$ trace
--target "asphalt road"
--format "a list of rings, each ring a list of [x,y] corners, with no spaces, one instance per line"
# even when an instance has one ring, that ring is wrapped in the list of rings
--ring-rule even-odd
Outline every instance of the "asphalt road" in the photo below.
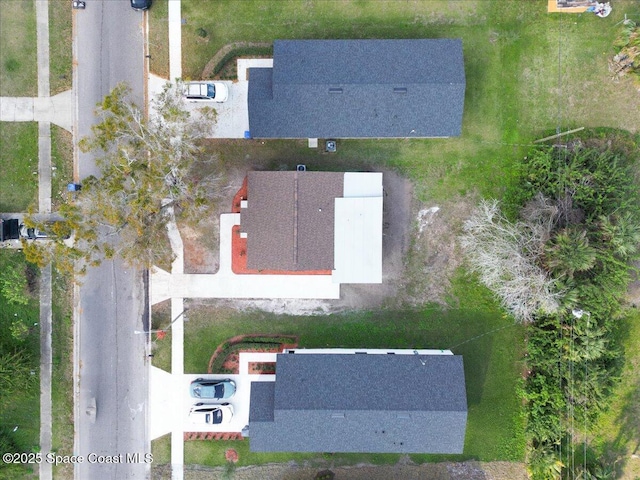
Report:
[[[149,453],[147,414],[148,377],[146,364],[145,335],[135,335],[133,330],[144,330],[147,314],[146,287],[143,272],[128,268],[118,261],[105,261],[101,266],[90,269],[80,281],[77,309],[76,340],[77,381],[75,454],[83,457],[83,461],[75,465],[75,478],[79,480],[92,479],[145,479],[149,477],[149,466],[145,461],[145,454]],[[132,89],[134,102],[143,106],[144,66],[144,13],[132,11],[128,0],[86,0],[86,9],[75,11],[75,46],[77,102],[77,120],[78,138],[88,135],[95,120],[94,107],[119,82],[126,81]],[[78,153],[79,180],[98,173],[93,154]],[[94,421],[86,411],[95,398],[96,412]]]

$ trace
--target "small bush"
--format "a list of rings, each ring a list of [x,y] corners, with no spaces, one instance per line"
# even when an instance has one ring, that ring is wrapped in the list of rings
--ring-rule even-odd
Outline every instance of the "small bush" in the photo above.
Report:
[[[272,55],[273,50],[272,47],[252,47],[248,46],[246,47],[241,47],[230,51],[216,64],[211,75],[212,78],[220,74],[221,78],[229,78],[234,76],[229,73],[222,73],[232,69],[235,72],[235,68],[231,69],[228,66],[229,62],[235,64],[235,59],[245,56],[259,56]]]
[[[0,290],[3,296],[9,304],[25,305],[30,301],[26,293],[27,285],[27,280],[26,276],[14,267],[8,267],[0,275]]]

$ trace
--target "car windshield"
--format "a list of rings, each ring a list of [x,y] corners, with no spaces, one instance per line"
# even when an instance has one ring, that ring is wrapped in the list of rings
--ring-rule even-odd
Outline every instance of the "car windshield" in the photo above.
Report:
[[[218,424],[222,422],[222,411],[219,409],[218,409],[213,412],[213,422],[214,424]]]
[[[223,398],[224,396],[224,386],[223,384],[219,384],[214,386],[214,394],[215,398]]]
[[[209,83],[208,85],[207,83],[207,96],[211,98],[215,97],[215,87],[213,84]]]

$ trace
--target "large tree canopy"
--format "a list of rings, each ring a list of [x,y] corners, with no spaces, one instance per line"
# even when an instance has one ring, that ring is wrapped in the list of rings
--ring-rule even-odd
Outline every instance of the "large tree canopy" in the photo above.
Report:
[[[193,116],[185,107],[181,86],[167,84],[161,93],[151,101],[148,120],[144,111],[130,100],[130,90],[125,84],[118,84],[98,106],[96,112],[99,122],[92,127],[92,135],[82,139],[79,144],[82,151],[95,153],[101,174],[85,179],[78,196],[61,210],[75,234],[76,245],[71,249],[57,242],[55,256],[97,262],[104,256],[118,255],[129,263],[147,266],[160,262],[166,264],[172,255],[167,238],[166,225],[170,218],[168,211],[185,220],[196,219],[206,211],[215,195],[218,178],[215,174],[202,174],[202,168],[194,175],[193,163],[203,159],[199,141],[212,131],[216,118],[216,111],[204,106]],[[41,263],[49,256],[37,246],[29,245],[30,255]]]

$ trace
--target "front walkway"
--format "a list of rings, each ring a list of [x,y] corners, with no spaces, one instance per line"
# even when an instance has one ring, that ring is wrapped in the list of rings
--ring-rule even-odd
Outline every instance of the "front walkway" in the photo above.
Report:
[[[0,97],[0,121],[15,122],[21,122],[32,121],[53,123],[69,131],[72,131],[73,115],[73,98],[72,91],[68,90],[51,97],[47,96],[39,97]]]
[[[270,275],[234,274],[231,268],[232,258],[232,226],[240,224],[240,214],[222,214],[220,222],[220,265],[217,274],[186,274],[172,270],[171,274],[156,267],[151,276],[151,305],[170,298],[243,298],[262,299],[285,298],[308,299],[340,299],[340,283],[333,283],[331,275]],[[179,238],[179,232],[173,223],[168,233],[170,237]],[[173,252],[182,257],[182,250]]]

